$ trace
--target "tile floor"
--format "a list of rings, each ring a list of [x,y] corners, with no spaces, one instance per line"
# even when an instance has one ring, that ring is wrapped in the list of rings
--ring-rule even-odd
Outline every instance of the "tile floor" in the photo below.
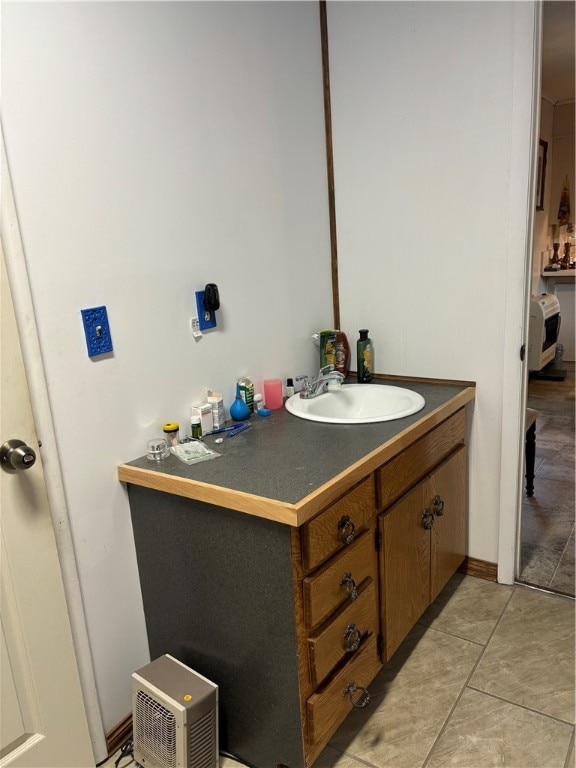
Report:
[[[575,601],[569,597],[551,594],[520,585],[504,586],[457,573],[437,601],[429,608],[388,665],[369,687],[372,701],[368,709],[352,711],[315,764],[317,768],[575,768],[574,747],[575,681]],[[234,760],[222,759],[221,768],[238,768]],[[133,765],[128,757],[119,764],[119,768]],[[115,765],[116,755],[105,764],[110,768]]]
[[[565,362],[560,364],[565,376],[564,381],[558,381],[533,378],[529,381],[527,405],[538,411],[536,434],[535,488],[533,497],[523,496],[521,523],[521,563],[519,581],[575,596],[575,542],[574,538],[575,518],[575,384],[574,363]]]

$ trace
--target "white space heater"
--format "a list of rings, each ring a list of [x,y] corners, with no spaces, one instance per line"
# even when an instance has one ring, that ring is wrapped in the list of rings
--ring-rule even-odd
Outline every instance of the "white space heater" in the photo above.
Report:
[[[169,655],[163,655],[132,674],[133,745],[135,761],[145,768],[218,768],[219,758],[218,725],[218,686]]]
[[[556,345],[560,329],[560,306],[558,298],[553,294],[544,294],[531,297],[529,317],[528,350],[528,371],[540,371],[543,367],[554,359],[556,350]]]

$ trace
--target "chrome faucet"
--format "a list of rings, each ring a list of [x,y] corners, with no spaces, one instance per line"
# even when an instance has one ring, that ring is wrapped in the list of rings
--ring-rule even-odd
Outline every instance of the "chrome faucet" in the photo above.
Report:
[[[345,377],[339,371],[335,370],[334,365],[330,364],[321,369],[316,379],[311,382],[308,376],[298,376],[295,380],[303,382],[300,392],[300,397],[304,399],[312,399],[329,390],[336,389],[340,389]]]

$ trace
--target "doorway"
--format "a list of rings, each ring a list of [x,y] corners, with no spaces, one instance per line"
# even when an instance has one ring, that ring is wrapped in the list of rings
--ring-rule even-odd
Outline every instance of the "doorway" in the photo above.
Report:
[[[574,596],[574,492],[574,448],[575,440],[574,417],[574,358],[573,339],[564,361],[561,353],[538,374],[532,374],[527,383],[527,407],[536,411],[536,445],[534,491],[532,496],[527,496],[526,485],[522,490],[518,578],[520,582]],[[565,173],[573,174],[574,158],[574,3],[546,2],[543,6],[542,37],[540,139],[548,148],[548,171],[546,175],[546,194],[536,211],[534,223],[534,253],[531,285],[533,294],[556,293],[556,282],[560,281],[564,300],[563,325],[573,338],[573,321],[566,312],[566,292],[570,292],[568,303],[573,303],[575,270],[564,270],[546,277],[542,270],[549,260],[547,254],[552,242],[566,238],[566,227],[559,229],[557,215],[559,204],[560,182]],[[572,146],[572,154],[562,147]],[[574,180],[572,175],[570,187],[574,190]],[[572,225],[574,221],[574,211],[572,207]]]

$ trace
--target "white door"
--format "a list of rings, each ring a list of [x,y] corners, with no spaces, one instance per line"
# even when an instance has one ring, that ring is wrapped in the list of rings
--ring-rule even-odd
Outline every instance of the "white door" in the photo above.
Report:
[[[0,444],[19,438],[37,454],[33,466],[17,471],[0,464],[0,511],[1,529],[0,584],[1,590],[0,767],[11,765],[18,768],[89,768],[94,762],[65,598],[61,571],[47,497],[42,466],[5,264],[3,248],[0,243],[1,266],[0,281]]]

